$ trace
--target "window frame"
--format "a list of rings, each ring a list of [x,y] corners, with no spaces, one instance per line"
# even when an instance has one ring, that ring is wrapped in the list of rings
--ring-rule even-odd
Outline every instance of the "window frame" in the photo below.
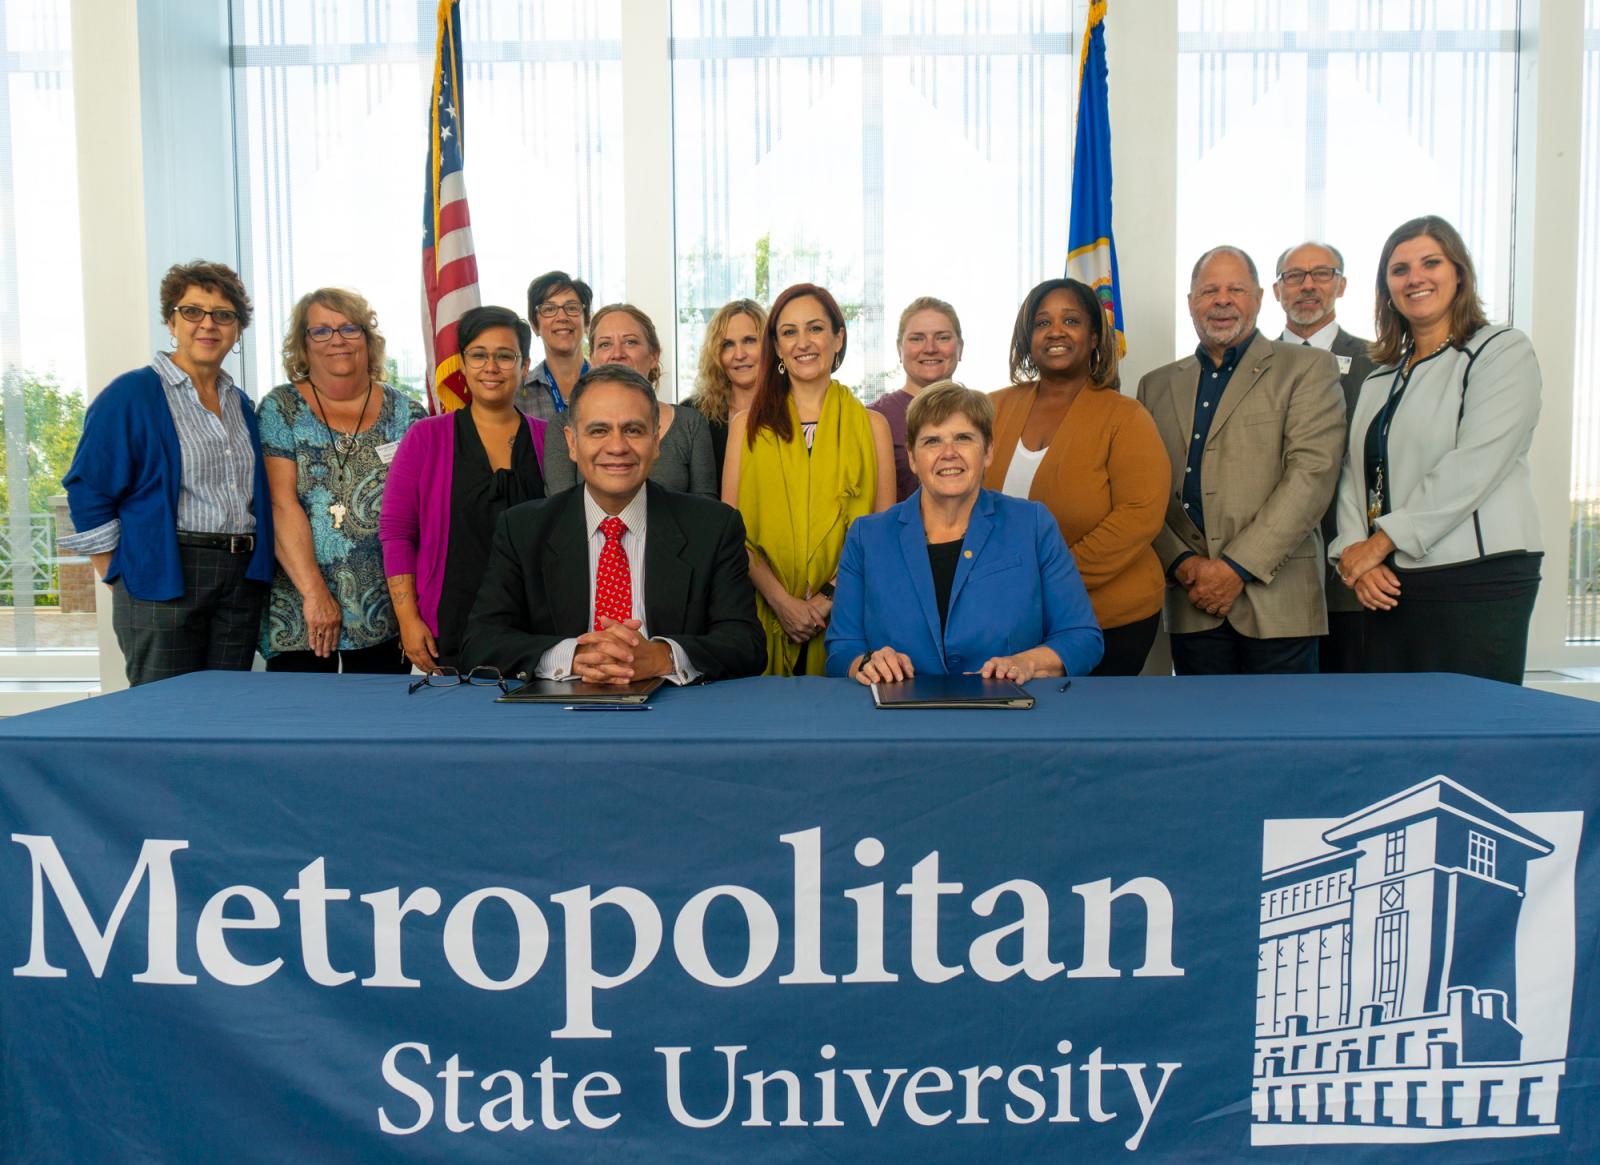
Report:
[[[1532,455],[1545,547],[1544,578],[1530,631],[1528,669],[1600,665],[1600,646],[1565,642],[1570,534],[1573,394],[1578,258],[1572,245],[1579,212],[1582,109],[1569,95],[1582,89],[1584,40],[1584,6],[1545,0],[1519,0],[1518,117],[1510,319],[1532,336],[1544,373],[1545,397]],[[156,218],[163,199],[184,188],[233,188],[236,170],[232,157],[198,157],[178,175],[162,167],[160,92],[140,60],[159,50],[168,69],[178,63],[205,83],[226,83],[229,55],[167,40],[141,46],[161,5],[105,6],[92,0],[72,0],[74,94],[77,107],[101,111],[78,124],[87,375],[91,393],[116,373],[150,358],[152,277],[174,259]],[[1174,313],[1178,287],[1176,272],[1178,65],[1177,0],[1144,0],[1138,5],[1112,5],[1106,17],[1113,125],[1139,128],[1113,135],[1119,254],[1128,327],[1140,339],[1122,368],[1128,392],[1142,375],[1188,347],[1189,322]],[[670,10],[658,0],[623,0],[625,151],[659,174],[670,162]],[[628,186],[626,284],[629,296],[675,303],[673,211],[659,184],[633,181]],[[122,687],[120,658],[102,617],[102,690]],[[196,0],[184,14],[227,19],[228,0]],[[240,239],[235,229],[224,258],[239,259]],[[91,291],[109,285],[128,289],[114,298]]]

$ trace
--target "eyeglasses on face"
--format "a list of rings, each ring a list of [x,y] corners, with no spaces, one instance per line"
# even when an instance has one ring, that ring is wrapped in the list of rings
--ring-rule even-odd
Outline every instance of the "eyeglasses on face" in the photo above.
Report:
[[[1316,284],[1327,284],[1343,273],[1339,268],[1330,266],[1319,266],[1310,269],[1290,268],[1279,273],[1278,279],[1283,285],[1291,287],[1302,285],[1308,277]]]
[[[455,687],[461,685],[484,686],[497,686],[504,692],[509,692],[508,684],[498,669],[491,666],[480,666],[464,674],[452,667],[440,667],[410,684],[408,688],[408,696],[425,687]]]
[[[492,352],[483,348],[473,348],[462,354],[467,367],[481,369],[492,360],[500,369],[513,369],[522,361],[521,354],[513,350],[501,349]]]
[[[573,300],[560,303],[542,303],[537,310],[537,314],[543,319],[552,319],[561,314],[565,314],[570,317],[579,318],[583,315],[584,310],[581,301]]]
[[[352,323],[347,323],[336,328],[325,325],[321,325],[305,328],[305,335],[311,342],[322,344],[330,341],[335,332],[348,341],[353,341],[365,335],[365,330],[359,325]]]
[[[188,322],[198,324],[208,316],[216,325],[225,327],[238,321],[240,313],[230,308],[207,310],[197,305],[183,304],[175,306],[175,313]]]

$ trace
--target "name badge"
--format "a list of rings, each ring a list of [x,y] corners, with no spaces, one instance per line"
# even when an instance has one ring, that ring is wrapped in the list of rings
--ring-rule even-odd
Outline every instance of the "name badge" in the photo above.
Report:
[[[385,465],[390,464],[396,455],[400,442],[394,441],[377,446],[376,452],[381,461]]]
[[[1343,355],[1335,355],[1339,370],[1341,376],[1347,374],[1350,370],[1352,362],[1352,357]]]

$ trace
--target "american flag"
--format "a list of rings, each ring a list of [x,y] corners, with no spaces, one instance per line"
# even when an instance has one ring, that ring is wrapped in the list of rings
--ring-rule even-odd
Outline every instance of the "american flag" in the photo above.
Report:
[[[465,311],[480,304],[477,269],[463,174],[462,119],[462,52],[456,0],[440,0],[437,11],[437,46],[431,106],[423,239],[423,330],[428,357],[428,389],[430,412],[457,410],[471,399],[462,370],[456,337],[457,322]]]

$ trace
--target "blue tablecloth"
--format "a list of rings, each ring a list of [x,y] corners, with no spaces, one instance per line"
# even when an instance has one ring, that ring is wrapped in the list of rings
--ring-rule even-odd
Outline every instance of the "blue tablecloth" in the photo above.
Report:
[[[761,679],[659,693],[651,712],[585,713],[494,703],[494,688],[425,689],[408,698],[401,678],[215,674],[194,675],[0,723],[0,954],[0,1143],[8,1160],[887,1160],[1307,1160],[1387,1160],[1421,1142],[1430,1161],[1593,1160],[1600,1156],[1600,1030],[1592,997],[1599,881],[1584,815],[1600,806],[1600,706],[1459,677],[1308,677],[1039,681],[1032,712],[882,712],[850,681]]]

